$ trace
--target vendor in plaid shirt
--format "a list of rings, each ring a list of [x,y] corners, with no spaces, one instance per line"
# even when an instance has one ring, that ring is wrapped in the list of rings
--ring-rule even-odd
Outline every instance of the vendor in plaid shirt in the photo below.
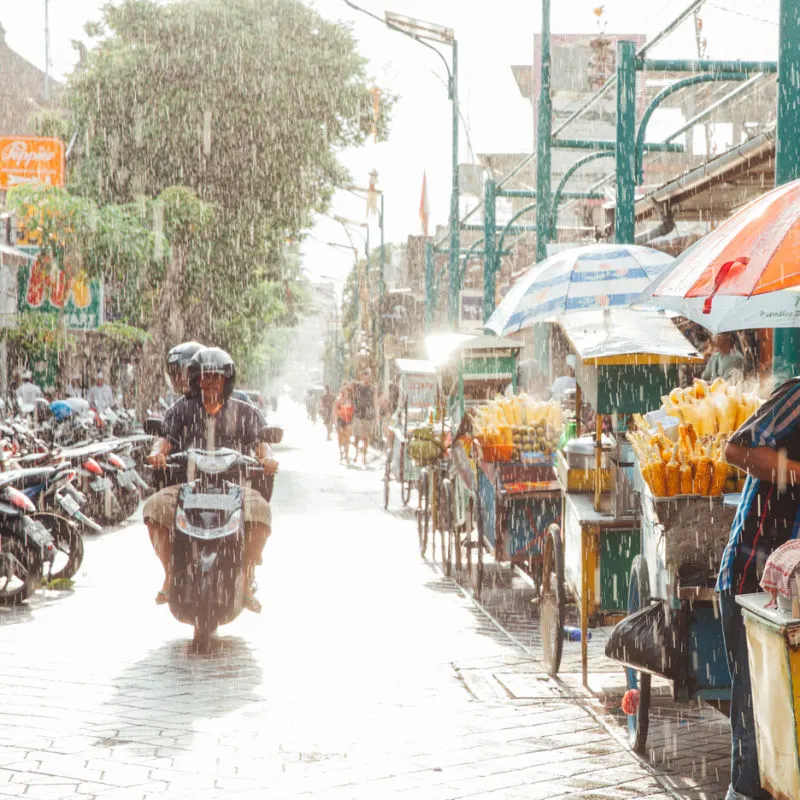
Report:
[[[735,602],[735,595],[759,591],[759,579],[769,554],[786,541],[796,538],[800,527],[800,378],[794,378],[778,387],[763,406],[731,437],[726,449],[726,461],[748,473],[728,543],[723,554],[717,583],[725,642],[732,683],[731,706],[732,756],[731,781],[726,800],[768,799],[772,796],[760,787],[746,638],[741,611]]]

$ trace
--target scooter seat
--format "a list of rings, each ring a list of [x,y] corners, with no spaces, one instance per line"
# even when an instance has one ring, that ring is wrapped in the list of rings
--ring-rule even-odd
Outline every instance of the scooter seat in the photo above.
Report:
[[[42,467],[38,468],[34,468],[14,470],[8,472],[0,473],[0,487],[11,485],[17,488],[24,489],[44,483],[56,470],[52,467]]]

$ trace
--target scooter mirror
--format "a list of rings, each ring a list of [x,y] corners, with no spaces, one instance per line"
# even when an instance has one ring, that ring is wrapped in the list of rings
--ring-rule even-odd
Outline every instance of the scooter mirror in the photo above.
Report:
[[[277,444],[281,442],[283,438],[283,429],[275,426],[267,426],[261,429],[259,436],[260,441],[270,444]]]

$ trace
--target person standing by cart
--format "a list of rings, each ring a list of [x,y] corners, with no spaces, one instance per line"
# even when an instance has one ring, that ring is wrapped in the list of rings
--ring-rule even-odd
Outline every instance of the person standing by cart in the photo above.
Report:
[[[794,378],[777,387],[766,403],[737,430],[728,443],[725,454],[728,462],[748,473],[728,542],[723,554],[717,583],[725,644],[731,676],[731,706],[730,711],[732,743],[731,782],[725,800],[768,800],[772,796],[761,788],[752,701],[747,643],[742,613],[735,601],[735,595],[757,592],[765,561],[771,552],[790,539],[797,538],[800,525],[800,378]]]

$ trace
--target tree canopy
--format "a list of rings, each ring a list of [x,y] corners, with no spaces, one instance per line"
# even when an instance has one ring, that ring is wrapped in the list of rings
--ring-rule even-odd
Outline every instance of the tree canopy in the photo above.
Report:
[[[124,0],[121,4],[104,6],[100,21],[87,28],[96,41],[68,82],[67,99],[78,133],[75,163],[69,172],[72,191],[104,209],[98,217],[138,215],[150,239],[146,247],[158,248],[164,224],[172,224],[169,247],[180,249],[180,294],[172,306],[186,335],[225,346],[241,357],[259,341],[266,327],[290,320],[303,294],[295,291],[300,265],[287,246],[309,226],[313,212],[326,209],[335,188],[348,180],[338,156],[343,148],[364,143],[375,121],[379,136],[385,137],[392,98],[383,92],[380,119],[373,120],[373,94],[349,29],[329,22],[298,0],[189,0],[167,4],[146,0]],[[133,307],[166,289],[165,261],[156,258],[125,266],[120,290],[134,295],[126,305],[126,321],[147,328],[146,312]],[[180,243],[180,228],[160,217],[155,197],[183,186],[200,206],[210,210],[209,217]]]

